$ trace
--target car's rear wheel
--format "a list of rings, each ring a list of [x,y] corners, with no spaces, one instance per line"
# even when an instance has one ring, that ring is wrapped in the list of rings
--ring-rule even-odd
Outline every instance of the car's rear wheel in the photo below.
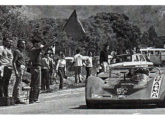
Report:
[[[100,78],[92,76],[88,78],[87,81],[85,90],[85,94],[86,104],[88,108],[92,108],[99,106],[98,105],[97,103],[97,106],[96,105],[91,99],[92,98],[92,94],[100,94],[104,91],[102,91],[103,84],[104,86],[104,81]]]

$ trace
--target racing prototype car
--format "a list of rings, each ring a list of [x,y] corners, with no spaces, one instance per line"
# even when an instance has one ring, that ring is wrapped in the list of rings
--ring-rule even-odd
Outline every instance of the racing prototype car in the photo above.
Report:
[[[131,65],[131,63],[120,66],[122,65],[121,64],[112,66],[113,65],[108,66],[110,67],[108,72],[104,73],[100,73],[97,77],[95,76],[90,76],[87,81],[86,86],[85,92],[87,93],[85,95],[86,99],[86,103],[88,107],[94,107],[101,104],[111,104],[109,105],[116,104],[125,104],[132,105],[132,106],[136,104],[155,104],[164,106],[165,104],[165,82],[164,69],[155,67],[153,66],[147,66],[144,64],[140,66],[134,65],[136,64]]]

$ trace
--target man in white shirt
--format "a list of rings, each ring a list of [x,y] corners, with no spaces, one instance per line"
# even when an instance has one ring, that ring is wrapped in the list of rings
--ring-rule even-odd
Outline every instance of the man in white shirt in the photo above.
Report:
[[[0,96],[3,97],[8,97],[8,89],[9,81],[11,77],[12,71],[12,66],[13,54],[11,48],[12,42],[13,41],[8,38],[4,38],[3,41],[3,46],[1,46],[0,55],[0,61],[1,71],[3,75],[1,83],[1,94]]]
[[[74,62],[75,72],[75,83],[78,83],[78,80],[80,84],[81,82],[81,70],[83,65],[82,61],[83,63],[83,57],[80,53],[80,49],[77,49],[76,51],[76,55],[74,56],[74,60],[73,64]]]
[[[86,73],[87,71],[86,79],[87,81],[87,79],[91,74],[93,65],[92,60],[92,52],[90,50],[88,53],[88,57],[86,61]]]

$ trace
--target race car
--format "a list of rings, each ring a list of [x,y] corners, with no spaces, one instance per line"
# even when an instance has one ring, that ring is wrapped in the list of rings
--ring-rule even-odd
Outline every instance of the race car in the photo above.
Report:
[[[85,91],[85,93],[86,103],[88,107],[95,107],[99,105],[110,104],[108,105],[119,104],[127,104],[131,106],[132,106],[140,104],[155,104],[163,106],[165,105],[165,77],[164,75],[165,69],[152,66],[135,66],[126,65],[124,66],[111,66],[108,72],[104,73],[104,72],[101,73],[96,76],[90,76],[87,80]]]

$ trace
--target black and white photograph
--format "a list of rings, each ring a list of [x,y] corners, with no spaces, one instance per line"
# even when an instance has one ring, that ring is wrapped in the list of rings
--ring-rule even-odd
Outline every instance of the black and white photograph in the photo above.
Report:
[[[47,114],[76,114],[80,115],[85,114],[106,114],[110,115],[117,114],[165,114],[165,5],[73,5],[0,5],[0,114],[17,114],[21,115],[32,114],[38,115]]]

